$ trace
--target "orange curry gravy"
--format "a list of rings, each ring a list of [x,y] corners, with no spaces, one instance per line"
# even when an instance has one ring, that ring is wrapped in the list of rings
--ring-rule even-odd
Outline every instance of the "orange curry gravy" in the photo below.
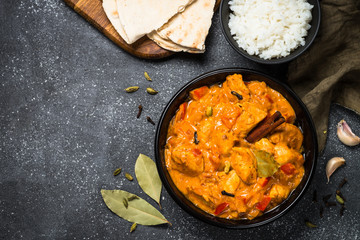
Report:
[[[289,103],[281,94],[267,86],[264,82],[253,81],[249,82],[244,82],[240,74],[228,75],[222,86],[216,85],[209,87],[205,86],[194,90],[190,93],[191,101],[181,104],[169,127],[167,143],[165,149],[166,166],[175,185],[194,204],[208,213],[224,218],[238,219],[243,218],[252,219],[273,208],[282,202],[299,185],[304,173],[304,159],[301,153],[303,137],[302,132],[293,123],[295,119],[295,113]],[[286,122],[282,124],[266,137],[252,144],[248,143],[244,138],[259,122],[276,111],[280,111]],[[277,167],[274,174],[268,177],[259,177],[258,164],[253,151],[266,151],[272,158]],[[234,91],[242,96],[242,100],[238,97],[230,92]]]

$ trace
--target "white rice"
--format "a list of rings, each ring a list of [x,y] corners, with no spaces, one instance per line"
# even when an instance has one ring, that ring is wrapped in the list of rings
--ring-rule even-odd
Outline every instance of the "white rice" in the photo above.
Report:
[[[312,19],[311,10],[314,7],[305,0],[232,0],[228,3],[233,13],[230,16],[229,25],[231,33],[241,48],[251,55],[257,55],[264,59],[278,58],[288,56],[290,52],[298,47],[305,44],[305,39],[307,32],[311,27],[309,23]]]

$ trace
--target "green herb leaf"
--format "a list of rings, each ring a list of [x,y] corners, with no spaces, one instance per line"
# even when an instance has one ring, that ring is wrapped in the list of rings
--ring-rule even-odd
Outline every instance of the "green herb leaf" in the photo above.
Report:
[[[144,225],[156,225],[170,223],[160,212],[142,198],[137,199],[136,201],[132,201],[128,202],[128,206],[126,209],[123,203],[123,199],[127,199],[137,195],[121,190],[108,190],[102,189],[101,192],[104,201],[108,208],[114,213],[128,221],[133,222]]]
[[[259,150],[260,151],[254,151],[255,156],[257,161],[257,170],[259,177],[269,177],[271,176],[277,171],[279,167],[275,160],[274,161],[274,157],[269,153],[268,152]]]
[[[160,207],[160,197],[161,193],[162,183],[158,174],[158,173],[155,162],[151,159],[145,155],[142,154],[141,153],[137,159],[135,166],[135,174],[138,182],[140,186],[146,194],[147,194],[158,203]]]

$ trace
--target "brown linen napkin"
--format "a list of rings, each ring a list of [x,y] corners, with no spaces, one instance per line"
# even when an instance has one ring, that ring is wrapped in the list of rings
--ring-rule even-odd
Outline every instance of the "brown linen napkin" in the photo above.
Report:
[[[324,148],[326,140],[326,134],[330,104],[333,101],[360,113],[360,0],[322,0],[321,5],[322,18],[318,36],[311,47],[301,56],[295,60],[289,65],[288,74],[288,80],[290,85],[301,98],[308,108],[312,116],[316,126],[319,145],[319,152]]]

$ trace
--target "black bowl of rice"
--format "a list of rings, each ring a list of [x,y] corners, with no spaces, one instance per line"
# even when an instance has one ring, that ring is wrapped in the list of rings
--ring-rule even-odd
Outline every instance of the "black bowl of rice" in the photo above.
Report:
[[[220,7],[220,19],[224,35],[231,46],[239,53],[245,57],[256,62],[266,64],[279,64],[291,61],[303,53],[313,42],[319,30],[321,14],[319,0],[222,0]]]

